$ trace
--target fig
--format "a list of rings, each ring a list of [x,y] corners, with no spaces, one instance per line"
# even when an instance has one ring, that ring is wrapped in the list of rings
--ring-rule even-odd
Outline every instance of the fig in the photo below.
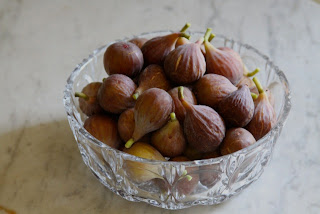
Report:
[[[131,97],[136,89],[135,83],[128,77],[124,75],[120,74],[114,74],[105,79],[102,84],[98,92],[98,100],[101,107],[106,111],[113,113],[118,114],[129,108],[134,107],[135,100]]]
[[[228,128],[229,127],[243,127],[247,125],[251,120],[253,116],[254,110],[254,103],[248,86],[246,85],[241,85],[237,90],[229,94],[226,98],[219,102],[217,107],[217,111],[224,120]]]
[[[134,113],[134,108],[130,108],[121,113],[118,120],[118,131],[120,136],[123,141],[127,142],[131,137],[134,131],[135,126]],[[150,142],[150,134],[149,136],[148,134],[144,136],[138,141],[142,142],[146,142],[146,143]]]
[[[237,87],[238,87],[245,84],[248,86],[251,92],[257,94],[259,93],[257,88],[256,87],[255,83],[253,81],[250,77],[251,77],[258,73],[261,70],[258,68],[257,67],[254,71],[250,72],[248,71],[246,67],[244,67],[244,72],[245,70],[243,77],[242,77],[237,85]]]
[[[178,96],[178,87],[175,87],[168,92],[171,96],[173,100],[175,108],[175,113],[178,120],[181,124],[183,124],[186,112]],[[186,87],[184,89],[184,97],[185,99],[188,103],[196,105],[197,103],[196,97],[195,96],[192,92],[191,90]]]
[[[158,166],[156,165],[148,164],[135,161],[125,160],[124,163],[124,169],[125,169],[128,176],[134,181],[138,183],[140,183],[148,181],[155,178],[162,178],[158,173]],[[146,143],[140,142],[136,142],[132,147],[124,149],[124,152],[138,157],[147,159],[151,160],[166,161],[166,160],[160,153],[160,152],[150,145]]]
[[[121,141],[121,140],[118,133],[117,126],[117,122],[111,117],[107,115],[96,114],[91,116],[86,119],[84,123],[84,127],[89,133],[102,142],[107,145],[113,148],[117,149],[120,147]]]
[[[81,92],[77,92],[75,93],[75,97],[79,97],[79,106],[82,112],[88,116],[90,116],[96,114],[103,113],[103,110],[98,101],[97,98],[98,91],[100,87],[103,84],[100,82],[93,82],[88,84],[82,89],[82,91]]]
[[[237,90],[237,89],[228,79],[223,76],[215,74],[205,74],[201,79],[197,81],[193,88],[193,91],[199,103],[214,108],[216,108],[219,102],[224,99],[231,93]]]
[[[168,157],[174,157],[178,156],[182,154],[186,147],[186,143],[184,135],[183,130],[180,125],[180,124],[175,115],[175,113],[171,113],[170,116],[170,120],[165,126],[158,130],[153,133],[151,137],[151,143],[163,156]]]
[[[216,184],[220,179],[221,178],[220,165],[212,164],[208,165],[204,165],[200,167],[200,180],[201,184],[209,188],[210,188]],[[217,150],[213,151],[214,152],[207,153],[203,155],[202,159],[207,159],[216,158],[220,156],[222,156],[221,155],[218,148]]]
[[[226,135],[223,141],[220,146],[220,151],[222,155],[225,155],[233,153],[249,146],[256,142],[255,138],[253,136],[250,132],[243,128],[232,128],[228,130],[227,129]]]
[[[144,64],[144,60],[143,55],[140,48],[134,44],[130,42],[116,42],[109,46],[104,54],[104,56],[103,61],[105,70],[109,75],[116,74],[123,74],[129,77],[133,77],[137,75],[141,70]]]
[[[183,85],[187,84],[192,83],[201,78],[204,74],[206,70],[206,64],[205,59],[201,51],[201,45],[203,41],[203,38],[201,38],[195,43],[191,43],[180,46],[169,53],[166,58],[164,62],[164,69],[167,76],[171,81],[177,84],[183,84]]]
[[[206,53],[205,57],[206,59],[207,73],[211,73],[218,74],[224,76],[228,79],[229,79],[232,84],[237,85],[241,78],[242,78],[244,71],[244,66],[240,56],[238,53],[228,47],[216,48],[208,41],[208,35],[207,33],[205,38],[204,43]],[[211,31],[209,27],[206,32]]]
[[[134,107],[134,111],[135,127],[134,131],[130,140],[125,144],[126,148],[130,148],[132,144],[146,134],[161,128],[161,127],[165,125],[168,120],[169,115],[173,110],[173,102],[171,96],[167,92],[162,89],[152,88],[147,90],[142,94],[139,97]]]
[[[174,33],[168,35],[156,37],[149,40],[143,45],[141,49],[142,51],[145,62],[146,65],[153,64],[155,64],[162,65],[166,57],[175,47],[176,42],[180,36],[181,37],[189,38],[190,36],[183,32],[185,32],[190,26],[189,22],[180,30],[182,31]]]
[[[152,88],[158,88],[162,89],[166,91],[170,89],[171,88],[170,84],[165,75],[164,71],[162,67],[158,65],[153,64],[148,66],[140,73],[139,80],[138,88],[135,91],[133,98],[136,100],[140,94],[141,94],[146,90]]]
[[[191,43],[190,40],[184,37],[179,37],[176,42],[175,47],[176,48],[183,45]]]
[[[184,99],[183,92],[183,87],[180,86],[178,90],[180,100],[186,111],[186,114],[184,122],[184,132],[186,136],[187,140],[189,144],[200,152],[210,152],[215,150],[219,146],[223,139],[225,135],[225,130],[226,130],[224,122],[222,118],[216,111],[211,108],[207,106],[201,105],[196,105],[190,104]]]
[[[259,96],[258,97],[255,101],[256,102],[254,114],[252,119],[249,123],[245,128],[253,135],[256,140],[258,140],[261,138],[270,131],[275,124],[276,122],[276,114],[274,109],[272,105],[270,104],[267,93],[264,91],[262,86],[258,79],[254,76],[253,80],[255,83],[259,92]]]
[[[178,156],[176,157],[170,158],[169,162],[170,161],[181,162],[188,161],[192,161],[190,159],[184,156]]]
[[[134,44],[141,49],[141,47],[149,40],[145,38],[134,38],[128,41],[129,42],[130,42]]]
[[[196,149],[189,145],[188,144],[184,152],[183,153],[184,156],[191,160],[200,160],[202,156],[202,153],[200,152]]]

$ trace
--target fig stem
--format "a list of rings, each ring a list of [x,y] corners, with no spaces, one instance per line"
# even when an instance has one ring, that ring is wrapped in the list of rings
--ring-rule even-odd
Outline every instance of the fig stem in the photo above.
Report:
[[[125,147],[129,149],[133,144],[134,143],[134,139],[132,138],[130,139],[126,142]]]
[[[253,99],[254,100],[258,98],[258,95],[254,93],[251,92],[251,95]]]
[[[215,34],[211,33],[208,39],[208,42],[211,42],[214,37],[215,39]]]
[[[103,78],[102,81],[103,82],[108,78]]]
[[[254,76],[253,81],[255,84],[259,92],[259,94],[263,93],[264,91],[262,86],[260,82],[256,76],[255,78]]]
[[[186,176],[187,174],[187,170],[184,170],[182,174],[182,176]]]
[[[176,116],[174,112],[173,111],[171,114],[170,112],[170,116],[171,122],[178,120],[176,118]]]
[[[184,100],[184,96],[183,91],[184,90],[183,86],[179,86],[178,89],[178,97],[180,101]]]
[[[75,92],[75,97],[84,98],[82,99],[89,100],[89,96],[88,96],[85,94],[81,92]]]
[[[186,175],[187,180],[190,181],[192,180],[192,176],[188,175]]]
[[[186,23],[182,29],[181,28],[180,32],[183,33],[192,25],[190,23]]]
[[[139,96],[139,93],[137,92],[132,95],[132,96],[134,100],[137,100]]]
[[[260,70],[260,68],[256,68],[255,70],[246,74],[247,77],[251,77],[257,74]]]
[[[191,36],[185,33],[181,33],[181,35],[180,36],[185,38],[189,40]]]
[[[212,29],[211,28],[207,28],[206,32],[204,36],[204,41],[208,42],[208,40],[212,31]]]

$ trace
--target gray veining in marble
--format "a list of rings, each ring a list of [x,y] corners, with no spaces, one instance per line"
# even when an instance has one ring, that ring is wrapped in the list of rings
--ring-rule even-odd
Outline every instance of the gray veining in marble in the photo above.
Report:
[[[0,184],[0,205],[21,213],[152,213],[263,213],[305,213],[316,214],[320,213],[320,142],[320,84],[320,5],[318,0],[278,0],[265,1],[261,0],[169,1],[155,1],[103,0],[97,1],[73,0],[69,1],[15,0],[0,0]],[[62,92],[67,78],[75,66],[94,49],[116,39],[149,31],[169,29],[178,29],[187,21],[191,22],[193,30],[203,30],[207,27],[212,27],[216,33],[223,34],[254,46],[268,55],[286,74],[291,85],[293,98],[293,107],[289,118],[276,146],[272,160],[261,178],[238,196],[218,206],[202,206],[174,212],[152,207],[143,203],[131,203],[117,196],[100,184],[85,166],[83,162],[67,122],[62,103]]]

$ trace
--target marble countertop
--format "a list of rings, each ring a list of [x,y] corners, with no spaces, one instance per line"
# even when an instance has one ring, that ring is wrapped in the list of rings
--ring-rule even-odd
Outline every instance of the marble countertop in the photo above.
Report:
[[[107,189],[94,177],[83,162],[68,124],[62,102],[63,91],[67,78],[75,66],[94,49],[115,39],[143,32],[168,29],[177,29],[187,21],[191,22],[193,30],[203,30],[207,27],[212,27],[216,33],[220,33],[252,45],[268,55],[285,72],[292,88],[293,106],[286,125],[278,141],[271,161],[260,179],[234,198],[220,205],[214,206],[200,206],[174,212],[177,213],[237,213],[242,214],[299,213],[320,214],[320,142],[320,69],[320,4],[310,0],[297,0],[267,1],[263,0],[225,1],[141,1],[119,1],[115,0],[85,1],[0,0],[0,183],[0,214],[7,213],[1,207],[5,207],[19,214],[63,213],[173,213],[173,212],[150,206],[144,203],[134,203],[124,200]]]

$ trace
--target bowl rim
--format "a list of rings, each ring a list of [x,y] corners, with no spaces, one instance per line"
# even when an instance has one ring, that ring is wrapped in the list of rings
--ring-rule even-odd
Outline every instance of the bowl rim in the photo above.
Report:
[[[156,34],[161,34],[165,35],[175,32],[170,30],[162,30],[158,31],[147,32],[111,42],[96,49],[86,58],[83,59],[82,62],[77,65],[68,78],[65,87],[63,99],[65,110],[69,119],[73,119],[79,128],[79,132],[95,144],[101,148],[110,150],[118,155],[122,155],[127,160],[150,164],[154,165],[158,164],[167,165],[181,165],[190,166],[208,165],[222,160],[230,156],[236,156],[241,154],[239,153],[247,153],[262,145],[269,138],[282,129],[286,121],[291,108],[291,92],[289,83],[283,71],[271,61],[269,57],[250,45],[241,42],[225,36],[221,34],[216,34],[216,37],[240,46],[252,51],[264,59],[272,69],[274,69],[276,74],[279,78],[282,87],[284,91],[284,102],[282,107],[281,107],[277,122],[271,130],[263,137],[250,146],[230,154],[208,159],[176,162],[177,161],[163,161],[153,160],[137,157],[111,147],[103,143],[91,135],[79,122],[75,116],[72,109],[75,109],[67,106],[72,106],[71,97],[73,96],[72,87],[75,79],[84,67],[94,59],[97,54],[99,54],[112,44],[119,41],[127,41],[133,38],[148,36]],[[200,31],[188,31],[190,35],[198,34],[202,35],[206,32]]]

